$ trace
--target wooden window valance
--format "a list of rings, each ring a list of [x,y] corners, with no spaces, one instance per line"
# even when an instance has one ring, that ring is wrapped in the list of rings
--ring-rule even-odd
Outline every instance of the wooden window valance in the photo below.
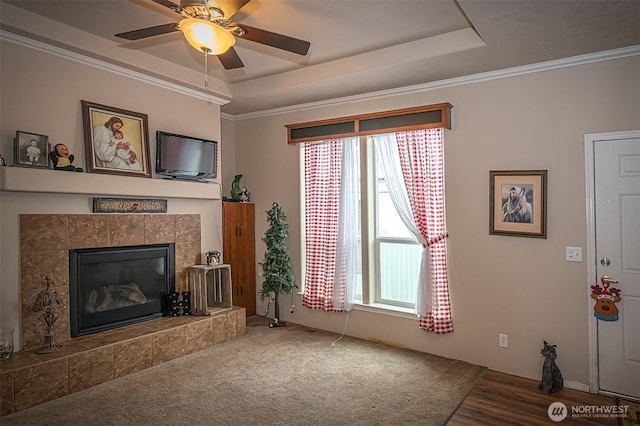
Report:
[[[329,139],[405,131],[433,128],[440,128],[451,129],[451,110],[453,106],[448,103],[437,104],[345,117],[309,122],[286,125],[289,144]]]

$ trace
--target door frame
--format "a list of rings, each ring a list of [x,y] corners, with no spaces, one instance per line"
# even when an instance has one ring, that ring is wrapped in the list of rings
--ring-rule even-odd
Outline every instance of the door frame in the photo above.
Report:
[[[586,250],[587,272],[587,286],[584,290],[588,290],[590,286],[599,282],[596,271],[597,269],[596,248],[595,197],[595,165],[594,150],[596,142],[624,139],[640,138],[640,130],[585,134],[584,139],[585,161],[586,212],[587,230],[587,246]],[[590,292],[585,291],[587,303],[589,346],[589,375],[590,379],[589,388],[590,393],[599,393],[598,345],[597,320],[593,314],[593,305]]]

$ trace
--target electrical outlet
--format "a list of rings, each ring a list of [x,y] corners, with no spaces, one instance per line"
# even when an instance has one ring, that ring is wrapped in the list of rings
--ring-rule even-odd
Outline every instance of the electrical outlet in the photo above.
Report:
[[[505,348],[509,347],[508,346],[508,336],[509,335],[500,333],[499,336],[499,346]]]

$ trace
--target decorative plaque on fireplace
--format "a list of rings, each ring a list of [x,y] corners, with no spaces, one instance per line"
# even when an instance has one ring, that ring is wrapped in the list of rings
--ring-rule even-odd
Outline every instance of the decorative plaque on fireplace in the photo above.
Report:
[[[168,201],[165,199],[141,199],[119,198],[93,198],[93,213],[167,213],[167,209]]]

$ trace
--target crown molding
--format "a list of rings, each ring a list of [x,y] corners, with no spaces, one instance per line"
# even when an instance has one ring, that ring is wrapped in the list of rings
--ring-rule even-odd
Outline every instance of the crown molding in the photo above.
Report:
[[[331,99],[235,115],[221,113],[221,118],[229,120],[241,120],[282,114],[297,111],[352,103],[381,98],[397,96],[409,93],[415,94],[444,88],[493,80],[604,61],[640,55],[640,44],[627,47],[527,65],[432,82],[350,96]],[[221,106],[227,104],[230,100],[183,85],[170,80],[156,77],[121,66],[32,39],[4,30],[0,30],[0,39],[19,45],[37,50],[140,81],[149,84],[202,100],[208,101]]]
[[[402,95],[408,93],[412,94],[462,85],[476,83],[551,70],[640,55],[640,44],[627,47],[589,54],[575,56],[523,66],[509,68],[466,76],[409,86],[332,99],[301,104],[237,115],[233,115],[222,113],[220,117],[230,120],[241,120],[282,114],[297,111],[333,106]]]
[[[158,87],[219,105],[224,105],[230,102],[230,100],[208,93],[197,90],[171,80],[164,79],[133,70],[95,58],[91,57],[59,47],[23,36],[4,30],[0,30],[0,40],[36,50],[116,74],[149,84]]]

